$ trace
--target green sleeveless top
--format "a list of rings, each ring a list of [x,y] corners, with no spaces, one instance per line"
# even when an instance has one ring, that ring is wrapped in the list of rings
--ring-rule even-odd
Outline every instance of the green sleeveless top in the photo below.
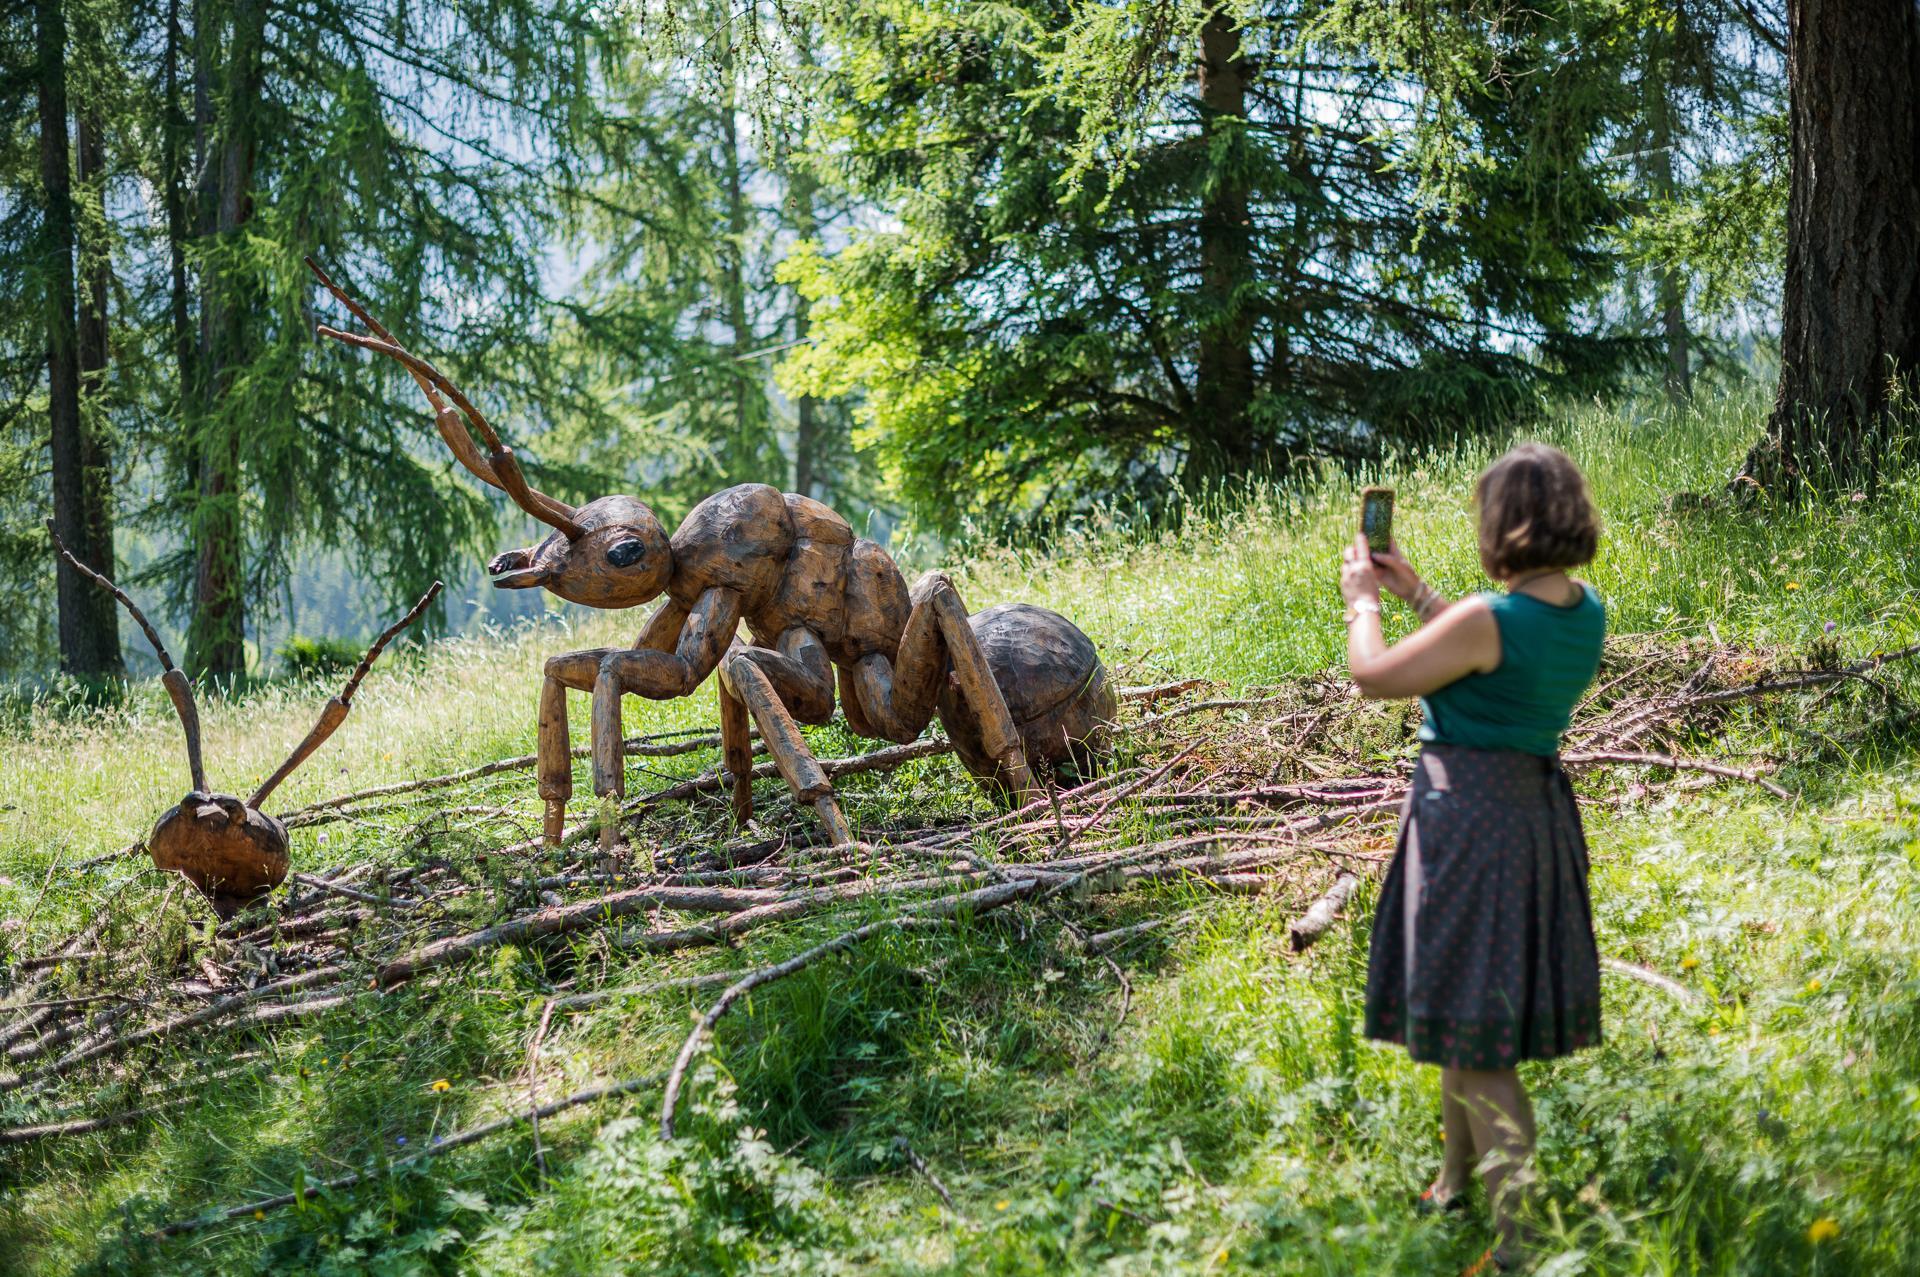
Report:
[[[1555,754],[1575,706],[1598,672],[1605,629],[1605,610],[1593,587],[1584,584],[1580,601],[1561,607],[1524,594],[1487,592],[1481,595],[1495,618],[1501,641],[1501,663],[1493,672],[1469,674],[1421,699],[1425,719],[1418,736],[1424,742],[1484,749],[1513,750],[1547,757]]]

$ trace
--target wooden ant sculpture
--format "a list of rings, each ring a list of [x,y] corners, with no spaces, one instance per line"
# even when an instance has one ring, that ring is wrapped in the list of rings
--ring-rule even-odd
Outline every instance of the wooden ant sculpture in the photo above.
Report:
[[[352,672],[341,692],[327,702],[317,723],[281,766],[246,800],[208,790],[202,758],[199,718],[189,679],[175,664],[156,631],[133,600],[110,580],[79,561],[54,533],[50,519],[47,528],[57,551],[71,566],[113,595],[139,625],[163,666],[162,678],[184,730],[193,790],[160,816],[146,842],[156,868],[178,871],[198,888],[223,920],[284,881],[290,866],[288,831],[282,822],[259,809],[276,788],[328,740],[348,714],[355,691],[389,640],[421,616],[443,586],[438,580],[403,618],[382,633]]]
[[[968,771],[1025,802],[1038,795],[1034,768],[1087,770],[1104,744],[1118,702],[1091,641],[1065,617],[1024,603],[998,606],[969,617],[948,575],[930,571],[909,591],[897,565],[878,544],[855,537],[845,519],[817,500],[757,483],[726,488],[694,506],[670,539],[646,504],[629,495],[606,496],[576,508],[530,488],[511,450],[464,394],[432,365],[410,352],[308,258],[320,281],[372,335],[319,326],[319,334],[394,358],[410,372],[434,410],[436,429],[461,465],[555,531],[536,546],[502,553],[487,565],[497,588],[542,587],[569,601],[598,608],[629,608],[666,596],[631,646],[558,654],[547,661],[538,717],[538,777],[547,843],[560,842],[572,782],[567,689],[592,693],[591,752],[594,790],[602,799],[625,795],[621,697],[629,693],[662,700],[686,696],[717,671],[725,767],[732,775],[734,812],[742,824],[752,815],[750,718],[798,802],[812,805],[835,845],[851,839],[828,777],[795,725],[827,723],[835,707],[835,674],[849,727],[861,736],[904,743],[915,739],[937,713]],[[753,642],[735,640],[743,621]],[[487,444],[483,456],[468,426]]]

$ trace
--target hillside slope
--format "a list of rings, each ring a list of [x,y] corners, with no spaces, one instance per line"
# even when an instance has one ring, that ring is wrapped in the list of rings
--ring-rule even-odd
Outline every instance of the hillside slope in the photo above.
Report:
[[[633,858],[539,889],[562,865],[513,850],[539,825],[531,775],[510,769],[351,806],[353,816],[295,831],[296,869],[383,882],[371,904],[342,897],[327,940],[358,975],[314,1014],[165,1036],[0,1091],[0,1268],[10,1272],[1450,1272],[1486,1245],[1481,1217],[1415,1218],[1409,1200],[1438,1156],[1435,1077],[1356,1036],[1371,886],[1320,944],[1295,957],[1286,928],[1333,874],[1322,860],[1267,864],[1252,896],[1200,874],[982,914],[943,931],[889,929],[740,1000],[694,1066],[673,1142],[660,1140],[658,1078],[722,983],[882,916],[859,901],[714,945],[661,954],[613,944],[614,926],[505,945],[385,993],[362,987],[409,926],[408,875],[443,873],[463,926],[522,911],[538,889],[583,902],[625,890],[722,826],[712,804],[660,804],[632,830]],[[1691,755],[1767,769],[1797,800],[1707,774],[1630,766],[1585,774],[1602,953],[1643,973],[1609,976],[1605,1047],[1534,1071],[1543,1129],[1545,1272],[1920,1272],[1920,969],[1920,788],[1913,771],[1912,676],[1898,663],[1743,706],[1673,741]],[[1747,513],[1668,506],[1675,491],[1712,491],[1759,413],[1738,395],[1687,416],[1576,410],[1548,433],[1589,467],[1610,531],[1592,577],[1612,606],[1621,676],[1708,652],[1728,682],[1893,650],[1920,629],[1920,493],[1900,475],[1875,502]],[[1273,737],[1274,706],[1340,660],[1334,564],[1350,518],[1351,481],[1199,511],[1179,534],[1143,539],[1109,531],[969,561],[959,579],[972,607],[1019,598],[1059,608],[1087,628],[1125,684],[1206,678],[1216,698],[1266,702],[1193,714],[1178,742],[1130,734],[1119,763],[1148,774],[1193,742],[1224,766],[1318,757],[1331,776],[1388,775],[1407,750],[1407,715],[1325,702],[1300,740]],[[200,1008],[180,981],[275,966],[313,936],[212,931],[205,911],[124,848],[186,787],[178,730],[155,686],[114,714],[41,713],[4,741],[0,903],[13,979],[3,1023],[50,1023],[88,996],[74,1038],[46,1047],[44,1027],[7,1033],[8,1068],[21,1077],[154,1012]],[[553,651],[627,641],[637,618],[617,614],[576,632],[534,627],[382,664],[333,743],[277,795],[279,810],[529,753],[540,662]],[[1393,470],[1402,545],[1449,594],[1477,588],[1468,488],[1486,447]],[[300,686],[204,708],[214,784],[249,788],[304,734],[328,689]],[[948,758],[843,781],[861,829],[888,838],[992,815]],[[515,1111],[629,1079],[648,1084],[444,1151],[439,1142]],[[627,731],[656,737],[712,724],[711,692],[679,703],[628,706]],[[665,787],[717,765],[714,749],[630,759],[629,792]],[[1113,812],[1128,837],[1159,837],[1171,818],[1140,791]],[[132,1108],[152,1112],[104,1130],[18,1135],[21,1127],[88,1121]],[[1099,955],[1074,935],[1164,919]],[[354,1172],[362,1182],[278,1209],[270,1199]],[[231,1205],[236,1216],[162,1241],[151,1230]],[[871,749],[832,726],[814,734],[822,756]],[[61,964],[34,960],[94,923],[104,928]],[[1349,851],[1379,855],[1379,820],[1352,828]],[[764,783],[765,833],[796,828]],[[639,989],[557,1008],[555,998]]]

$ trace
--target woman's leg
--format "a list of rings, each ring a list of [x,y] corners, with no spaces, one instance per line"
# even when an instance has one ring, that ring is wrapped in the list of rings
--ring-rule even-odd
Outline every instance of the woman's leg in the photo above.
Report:
[[[1442,1079],[1445,1086],[1449,1075],[1465,1109],[1487,1189],[1489,1203],[1501,1238],[1499,1252],[1505,1260],[1516,1260],[1521,1239],[1517,1220],[1531,1176],[1536,1133],[1529,1099],[1515,1069],[1493,1071],[1447,1070]]]
[[[1444,1146],[1442,1167],[1429,1190],[1431,1200],[1443,1206],[1457,1195],[1467,1191],[1477,1158],[1476,1144],[1467,1107],[1462,1098],[1456,1070],[1441,1068],[1442,1118]]]

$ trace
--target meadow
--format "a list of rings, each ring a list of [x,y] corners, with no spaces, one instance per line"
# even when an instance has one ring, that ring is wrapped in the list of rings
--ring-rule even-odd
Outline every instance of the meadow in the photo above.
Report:
[[[451,1132],[526,1105],[528,1041],[552,988],[618,988],[764,964],[845,928],[844,914],[724,948],[662,958],[582,942],[556,954],[509,946],[427,990],[368,991],[319,1020],[153,1053],[145,1067],[179,1072],[188,1094],[147,1120],[107,1131],[0,1147],[0,1271],[26,1273],[1453,1273],[1486,1248],[1484,1214],[1418,1217],[1411,1201],[1439,1156],[1436,1076],[1358,1034],[1371,887],[1320,945],[1296,958],[1285,935],[1301,901],[1169,884],[1102,905],[1112,922],[1184,914],[1117,952],[1134,997],[1116,1031],[1111,973],[1041,916],[1009,911],[944,934],[886,934],[761,992],[722,1024],[691,1089],[678,1140],[660,1139],[651,1091],[569,1112],[443,1156],[393,1165]],[[1751,787],[1615,772],[1585,778],[1600,951],[1669,977],[1679,991],[1609,977],[1604,1047],[1530,1070],[1543,1132],[1540,1273],[1920,1273],[1920,792],[1911,672],[1893,664],[1865,683],[1745,716],[1702,752],[1780,762],[1791,804]],[[1617,633],[1710,639],[1812,666],[1868,656],[1920,638],[1920,472],[1893,472],[1871,499],[1730,506],[1717,494],[1764,411],[1758,392],[1731,389],[1679,411],[1651,403],[1565,406],[1536,434],[1570,449],[1590,474],[1609,529],[1593,571]],[[967,556],[955,576],[972,608],[1017,598],[1057,607],[1084,627],[1126,684],[1199,676],[1238,690],[1338,666],[1343,650],[1336,552],[1351,530],[1354,476],[1332,476],[1197,502],[1173,530],[1101,527]],[[17,712],[0,737],[0,907],[8,963],[37,954],[105,911],[120,967],[197,961],[207,914],[138,857],[117,857],[187,785],[177,726],[156,683],[103,711],[50,700]],[[276,808],[531,752],[540,662],[554,651],[628,641],[638,617],[624,614],[443,642],[381,663],[334,741],[276,795]],[[507,771],[452,799],[423,793],[371,818],[294,834],[300,869],[417,853],[483,855],[538,828],[532,777]],[[544,1095],[660,1071],[705,995],[682,989],[615,997],[554,1020],[541,1057]],[[1506,441],[1471,440],[1360,478],[1397,486],[1399,540],[1416,565],[1450,595],[1481,587],[1472,540],[1471,477]],[[331,687],[324,677],[203,704],[210,779],[246,793],[302,737]],[[843,784],[857,822],[981,806],[952,759],[937,758]],[[361,1168],[360,1186],[160,1241],[151,1228]],[[706,727],[716,720],[710,691],[678,703],[627,705],[630,734]],[[58,1099],[76,1113],[121,1101],[126,1079],[105,1069],[74,1076]],[[715,765],[711,753],[629,762],[636,791]],[[48,1120],[44,1104],[0,1096],[0,1126]],[[857,748],[832,726],[815,735],[823,755]]]

